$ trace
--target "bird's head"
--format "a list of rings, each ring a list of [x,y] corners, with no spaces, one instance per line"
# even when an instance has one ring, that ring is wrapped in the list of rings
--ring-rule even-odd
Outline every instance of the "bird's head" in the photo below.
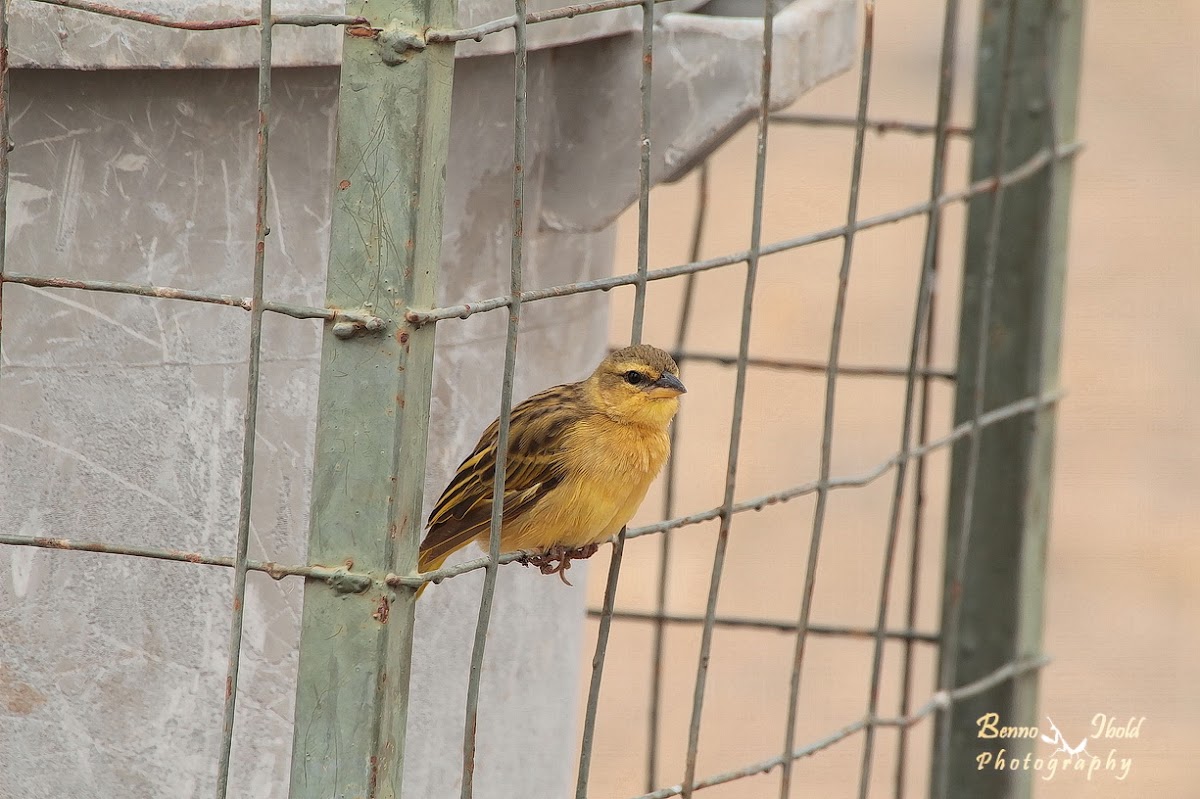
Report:
[[[650,345],[640,344],[617,350],[604,359],[586,383],[593,400],[606,415],[627,423],[665,427],[677,412],[679,403],[678,397],[687,391],[678,376],[679,370],[675,360],[667,353]]]

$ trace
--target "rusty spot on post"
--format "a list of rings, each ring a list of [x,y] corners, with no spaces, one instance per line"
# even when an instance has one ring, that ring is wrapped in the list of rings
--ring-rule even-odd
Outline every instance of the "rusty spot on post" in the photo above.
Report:
[[[368,780],[369,782],[369,796],[376,796],[376,791],[378,779],[378,760],[377,756],[373,755],[370,758],[370,772]]]
[[[372,613],[372,617],[378,621],[382,625],[387,624],[390,612],[390,604],[387,596],[381,596],[375,611]]]
[[[338,184],[338,189],[343,191],[351,187],[351,182],[346,179],[342,179]]]

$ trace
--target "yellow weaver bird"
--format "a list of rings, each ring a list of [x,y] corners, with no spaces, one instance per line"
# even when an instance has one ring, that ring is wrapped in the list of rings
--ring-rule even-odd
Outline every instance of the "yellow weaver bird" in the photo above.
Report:
[[[500,542],[502,553],[521,550],[535,553],[525,561],[561,578],[571,559],[591,556],[601,542],[617,534],[631,519],[668,456],[670,448],[668,428],[679,407],[679,396],[687,391],[678,377],[679,367],[668,353],[648,345],[633,345],[609,354],[585,381],[548,388],[514,407],[510,419]],[[462,463],[430,514],[427,532],[419,551],[419,571],[438,570],[450,554],[475,540],[486,550],[489,544],[499,419],[487,427],[473,451]]]

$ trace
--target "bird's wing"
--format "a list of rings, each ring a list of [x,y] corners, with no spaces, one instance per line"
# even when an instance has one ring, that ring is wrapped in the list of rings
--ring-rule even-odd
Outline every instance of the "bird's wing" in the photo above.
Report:
[[[552,387],[532,397],[514,408],[510,420],[508,456],[506,460],[503,517],[506,522],[511,522],[543,498],[558,485],[562,478],[562,433],[579,415],[579,388],[577,384]],[[499,424],[497,419],[485,430],[474,450],[462,463],[430,514],[427,534],[421,546],[419,568],[423,571],[484,532],[490,523]]]

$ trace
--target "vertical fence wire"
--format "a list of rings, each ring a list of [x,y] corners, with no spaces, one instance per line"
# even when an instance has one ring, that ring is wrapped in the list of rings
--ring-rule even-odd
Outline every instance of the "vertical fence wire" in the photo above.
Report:
[[[463,751],[461,799],[470,799],[473,795],[478,712],[483,660],[497,580],[500,555],[504,491],[520,318],[523,269],[523,236],[526,147],[528,58],[526,28],[526,0],[514,0],[516,13],[515,36],[514,139],[512,225],[510,260],[510,290],[514,300],[509,306],[495,461],[488,553],[476,630],[473,645],[468,684]]]
[[[684,776],[681,795],[686,799],[690,799],[696,788],[696,772],[701,723],[718,596],[732,521],[732,511],[736,487],[751,331],[752,313],[761,249],[762,224],[770,111],[774,20],[772,0],[763,0],[763,36],[754,191],[749,250],[741,315],[741,323],[724,494],[703,625],[688,734]]]
[[[653,74],[653,42],[655,11],[654,7],[656,0],[642,0],[642,67],[640,89],[641,109],[639,180],[638,228],[639,238],[637,271],[631,337],[631,345],[642,342],[647,289],[649,218],[650,207],[649,196],[651,159],[652,82]]]
[[[8,29],[8,3],[4,0],[0,0],[0,372],[3,372],[3,342],[4,290],[7,256],[7,231],[8,201],[11,145],[9,135],[9,107],[10,103]]]
[[[252,296],[249,343],[249,358],[244,421],[240,500],[234,568],[234,579],[228,667],[225,692],[223,731],[218,767],[216,797],[222,799],[227,795],[237,697],[246,591],[248,546],[250,531],[261,361],[265,254],[265,239],[267,235],[268,169],[272,37],[271,0],[261,0],[260,49],[258,79],[256,168],[256,212]]]
[[[936,303],[936,284],[942,215],[941,207],[933,206],[927,218],[917,310],[914,321],[913,346],[921,346],[918,368],[920,372],[916,439],[917,447],[924,447],[929,439],[931,404],[931,381],[928,371],[933,361]],[[930,195],[931,199],[942,195],[946,187],[946,171],[957,57],[960,0],[945,0],[939,71]],[[905,611],[905,625],[910,629],[915,627],[917,618],[925,504],[926,456],[916,457],[914,472],[914,489],[909,556],[908,593]],[[906,639],[902,644],[902,659],[898,713],[903,718],[911,711],[914,677],[914,642]],[[893,793],[896,799],[903,799],[906,792],[908,751],[910,728],[902,725],[898,731]],[[912,365],[916,354],[910,349],[910,374],[906,379],[906,408],[913,383]],[[921,335],[916,328],[924,324],[924,346],[917,343]],[[909,424],[909,415],[906,409],[904,423]],[[891,519],[889,524],[898,524],[898,519]]]
[[[1051,37],[1059,29],[1059,20],[1063,15],[1062,0],[1050,0],[1046,6],[1046,16],[1041,25],[1040,48],[1042,89],[1045,99],[1045,147],[1054,152],[1060,144],[1058,92],[1055,83],[1056,76],[1051,65]],[[1044,367],[1044,349],[1038,348],[1034,353],[1034,361],[1031,374],[1041,375]],[[1058,182],[1052,179],[1047,182],[1046,191],[1048,196],[1047,205],[1052,208],[1057,200],[1055,195],[1059,188]],[[1034,397],[1042,401],[1047,395],[1045,380],[1037,379]],[[1040,414],[1033,417],[1035,426],[1041,422]],[[1039,310],[1043,317],[1043,330],[1045,327],[1045,308]],[[1051,236],[1052,232],[1048,225],[1044,235]]]
[[[795,746],[802,670],[815,587],[817,567],[831,477],[833,433],[838,367],[848,291],[865,146],[865,136],[874,45],[875,0],[864,0],[863,53],[861,57],[854,146],[847,216],[847,229],[844,239],[829,349],[816,501],[789,685],[779,796],[786,799],[790,794],[794,760],[791,756]]]
[[[865,730],[858,793],[859,799],[868,799],[876,728],[873,722],[877,714],[882,681],[886,626],[896,550],[899,540],[901,517],[911,452],[923,336],[931,336],[930,323],[934,273],[942,213],[935,205],[928,214],[908,358],[908,372],[906,376],[898,459],[890,505],[876,617],[876,631],[873,649],[867,712],[870,722]],[[949,119],[957,24],[958,0],[947,0],[946,4],[940,62],[930,196],[936,198],[944,191],[946,152],[948,141],[946,129]],[[917,561],[920,540],[919,527],[914,529],[908,612],[915,615],[915,601],[919,572]],[[910,640],[906,648],[906,676],[911,666],[912,645]],[[908,695],[903,694],[901,716],[907,713]],[[906,735],[906,728],[901,728],[901,736]],[[923,398],[927,397],[927,382]]]
[[[660,539],[659,568],[656,583],[655,610],[651,666],[651,680],[648,719],[646,779],[646,792],[653,791],[658,781],[658,743],[663,686],[665,637],[667,621],[668,581],[671,562],[672,531],[664,531]],[[698,169],[696,208],[689,252],[689,261],[697,261],[701,250],[709,197],[709,164],[705,160]],[[663,519],[670,519],[675,517],[678,464],[676,449],[679,438],[681,412],[678,413],[670,429],[670,454],[664,472]],[[685,362],[684,351],[691,321],[695,295],[697,275],[693,273],[686,276],[681,307],[674,343],[675,356],[682,370]]]
[[[953,688],[957,678],[955,653],[959,642],[958,628],[962,610],[962,592],[954,589],[961,584],[966,572],[973,516],[974,494],[980,462],[984,392],[989,352],[992,301],[998,258],[1003,204],[1006,186],[1000,179],[1005,171],[1016,35],[1019,3],[1013,0],[1008,3],[1005,44],[1002,57],[1000,93],[993,166],[993,179],[996,185],[989,213],[983,277],[979,291],[980,311],[976,329],[977,341],[974,381],[971,388],[972,408],[967,444],[968,449],[962,514],[957,521],[958,533],[951,563],[952,576],[946,601],[948,605],[947,621],[942,634],[942,661],[938,677],[938,687],[945,692]],[[941,710],[935,749],[943,753],[949,752],[951,733],[951,706]],[[932,796],[945,798],[949,789],[950,769],[942,769]]]
[[[649,225],[651,174],[651,96],[653,73],[654,0],[642,0],[642,66],[640,88],[641,110],[639,146],[638,256],[633,317],[631,328],[631,344],[641,343],[643,334],[648,270]],[[616,536],[610,557],[604,597],[597,632],[597,639],[585,712],[576,785],[576,799],[586,799],[602,679],[626,538],[626,528],[622,528]]]

